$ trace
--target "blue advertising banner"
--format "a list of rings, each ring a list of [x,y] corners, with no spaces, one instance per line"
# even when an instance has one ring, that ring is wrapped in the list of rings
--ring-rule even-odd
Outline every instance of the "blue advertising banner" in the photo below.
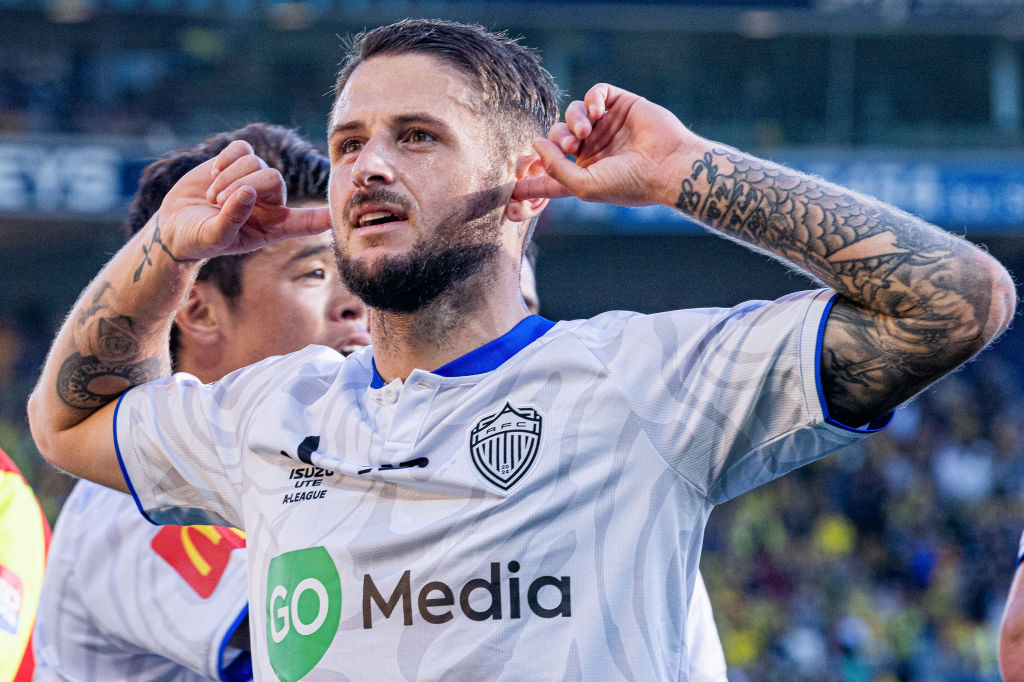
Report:
[[[988,233],[1024,233],[1024,155],[1004,156],[964,155],[938,157],[929,155],[916,158],[908,154],[885,156],[869,156],[846,151],[827,153],[791,153],[775,156],[775,160],[893,204],[909,212],[953,231],[978,230]],[[545,229],[552,231],[579,231],[581,225],[589,231],[608,233],[697,233],[701,228],[667,207],[628,208],[586,203],[571,199],[553,201],[547,213]]]
[[[974,230],[989,233],[1024,233],[1024,154],[991,155],[872,154],[847,151],[795,151],[772,155],[774,160],[894,204],[909,212],[954,231]],[[179,146],[171,139],[147,144],[142,141],[73,136],[24,138],[0,135],[0,217],[88,219],[120,221],[133,194],[142,168],[165,150]],[[647,233],[696,233],[702,229],[668,207],[626,208],[564,199],[553,201],[543,220],[543,230],[552,232]]]

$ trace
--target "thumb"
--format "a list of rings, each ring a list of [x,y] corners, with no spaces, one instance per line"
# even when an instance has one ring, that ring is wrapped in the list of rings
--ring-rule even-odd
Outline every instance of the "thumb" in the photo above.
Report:
[[[282,226],[289,236],[296,236],[318,234],[331,228],[331,215],[329,207],[313,207],[309,208],[295,208],[289,209]]]

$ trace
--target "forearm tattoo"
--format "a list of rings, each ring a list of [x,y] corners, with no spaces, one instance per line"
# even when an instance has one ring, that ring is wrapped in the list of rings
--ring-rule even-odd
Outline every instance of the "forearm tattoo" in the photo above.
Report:
[[[978,261],[968,256],[972,246],[901,211],[805,175],[726,149],[716,149],[692,164],[691,174],[682,181],[676,207],[730,237],[766,250],[794,264],[842,294],[830,315],[829,328],[833,340],[822,361],[823,380],[832,410],[852,419],[876,416],[901,402],[979,350],[988,320],[991,285],[970,267]]]
[[[69,407],[94,410],[112,401],[129,388],[164,375],[165,362],[157,357],[138,358],[142,351],[141,336],[132,317],[114,314],[104,300],[104,294],[112,288],[109,282],[104,282],[96,294],[78,315],[74,324],[79,327],[93,353],[86,355],[75,351],[63,362],[57,376],[56,387],[59,397]]]
[[[193,263],[198,261],[194,259],[179,258],[174,255],[162,240],[159,224],[159,212],[156,213],[153,234],[149,243],[142,246],[143,258],[133,275],[133,282],[138,282],[143,272],[146,265],[153,266],[152,253],[156,250],[157,246],[175,263]]]

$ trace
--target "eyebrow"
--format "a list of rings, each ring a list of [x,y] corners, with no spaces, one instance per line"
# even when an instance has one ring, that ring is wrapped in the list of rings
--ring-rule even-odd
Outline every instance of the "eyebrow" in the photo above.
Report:
[[[410,113],[398,115],[392,118],[390,122],[392,126],[399,127],[417,123],[426,124],[446,133],[451,132],[451,126],[441,119],[431,114],[424,112],[414,112]],[[342,123],[334,126],[327,137],[332,137],[339,134],[362,128],[364,124],[359,119]]]
[[[292,256],[286,261],[285,266],[286,267],[292,264],[314,256],[322,255],[330,251],[329,247],[325,245],[307,247]]]

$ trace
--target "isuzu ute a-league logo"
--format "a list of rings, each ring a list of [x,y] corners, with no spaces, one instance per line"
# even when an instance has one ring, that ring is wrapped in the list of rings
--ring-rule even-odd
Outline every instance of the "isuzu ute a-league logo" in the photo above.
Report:
[[[482,476],[490,483],[505,491],[509,489],[524,477],[536,459],[540,443],[542,417],[535,408],[525,407],[516,409],[508,403],[498,413],[482,418],[470,432],[470,449],[473,463]]]
[[[323,546],[287,552],[273,558],[268,566],[267,581],[267,643],[270,662],[279,679],[285,682],[296,682],[310,672],[328,650],[338,630],[341,611],[341,598],[340,577],[333,561]]]

